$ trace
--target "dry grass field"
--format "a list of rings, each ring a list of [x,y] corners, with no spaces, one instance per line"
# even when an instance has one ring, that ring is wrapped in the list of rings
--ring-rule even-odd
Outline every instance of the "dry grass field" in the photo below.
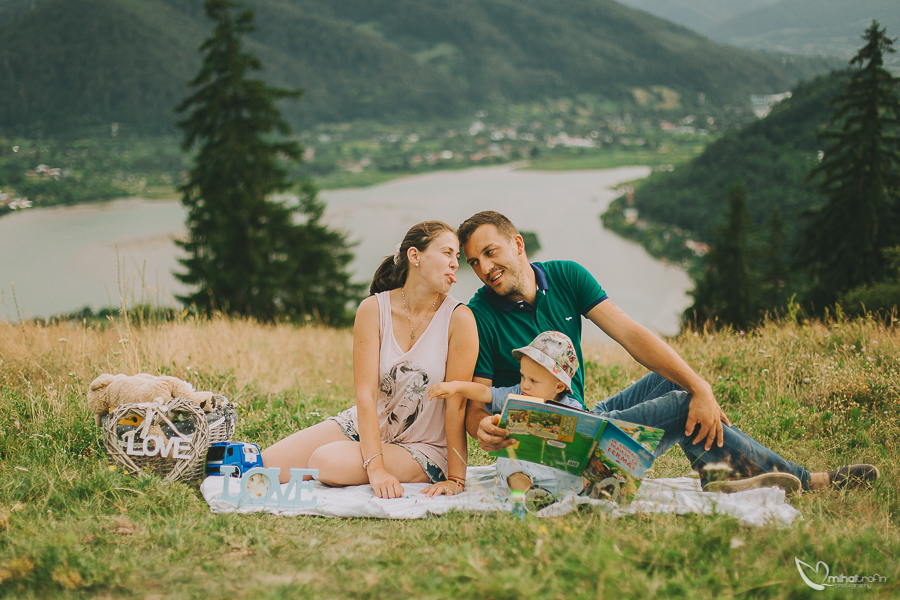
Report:
[[[235,438],[265,447],[288,433],[318,422],[352,404],[351,332],[315,327],[269,326],[241,320],[144,320],[124,315],[108,322],[0,323],[0,596],[14,598],[379,598],[384,597],[561,598],[631,598],[816,597],[833,594],[851,598],[894,597],[900,593],[900,538],[896,516],[900,510],[900,477],[895,458],[900,452],[900,330],[872,320],[770,323],[755,332],[689,332],[668,341],[713,385],[720,402],[738,426],[790,459],[816,471],[857,461],[878,464],[883,477],[871,491],[808,493],[792,501],[805,517],[789,529],[744,527],[726,516],[645,516],[608,520],[599,512],[584,511],[558,519],[516,521],[504,514],[458,514],[407,522],[211,514],[193,482],[167,485],[153,477],[134,478],[108,466],[98,431],[84,402],[87,386],[99,373],[146,373],[174,375],[239,402],[241,418]],[[588,404],[618,391],[643,374],[643,369],[617,348],[600,346],[585,348]],[[884,576],[868,588],[833,588],[819,593],[801,582],[793,558],[810,563],[825,562],[832,573]],[[690,470],[677,448],[656,463],[657,476],[684,475]],[[470,444],[470,464],[487,464],[491,459]]]

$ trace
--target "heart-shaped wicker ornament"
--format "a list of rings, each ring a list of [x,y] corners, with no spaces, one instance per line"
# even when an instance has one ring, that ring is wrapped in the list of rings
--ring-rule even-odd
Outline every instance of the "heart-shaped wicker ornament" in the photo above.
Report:
[[[120,405],[103,418],[103,431],[104,443],[111,462],[121,465],[129,472],[136,475],[147,473],[155,474],[172,481],[197,479],[202,476],[207,451],[210,443],[230,440],[237,421],[237,414],[227,401],[223,401],[217,410],[207,414],[195,404],[186,398],[176,398],[164,403],[145,403]]]

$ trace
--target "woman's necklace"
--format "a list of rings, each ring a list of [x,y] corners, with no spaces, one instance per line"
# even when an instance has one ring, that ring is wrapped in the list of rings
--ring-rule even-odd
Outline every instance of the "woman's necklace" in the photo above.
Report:
[[[410,339],[415,341],[416,332],[420,326],[424,323],[424,321],[435,306],[440,296],[438,295],[433,303],[417,326],[413,328],[411,321],[410,315],[405,298],[405,294],[402,286],[400,289],[406,314],[411,331]]]

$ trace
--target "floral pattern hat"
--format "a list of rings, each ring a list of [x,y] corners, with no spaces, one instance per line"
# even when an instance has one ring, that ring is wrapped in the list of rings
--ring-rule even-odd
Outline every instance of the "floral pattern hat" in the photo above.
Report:
[[[547,331],[541,333],[527,346],[512,350],[512,355],[519,362],[522,355],[527,356],[545,368],[566,385],[571,392],[571,379],[579,368],[579,364],[573,343],[569,337],[559,331]]]

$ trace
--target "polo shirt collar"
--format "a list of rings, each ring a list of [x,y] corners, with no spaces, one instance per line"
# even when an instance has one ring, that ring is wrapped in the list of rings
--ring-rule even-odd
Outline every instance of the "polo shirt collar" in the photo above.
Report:
[[[520,302],[513,301],[507,297],[498,295],[495,291],[485,284],[484,288],[488,296],[495,305],[505,311],[513,310],[523,304],[527,306],[533,310],[533,307],[524,301]],[[539,291],[545,291],[550,288],[547,276],[543,266],[539,263],[529,263],[535,275],[536,286]]]

